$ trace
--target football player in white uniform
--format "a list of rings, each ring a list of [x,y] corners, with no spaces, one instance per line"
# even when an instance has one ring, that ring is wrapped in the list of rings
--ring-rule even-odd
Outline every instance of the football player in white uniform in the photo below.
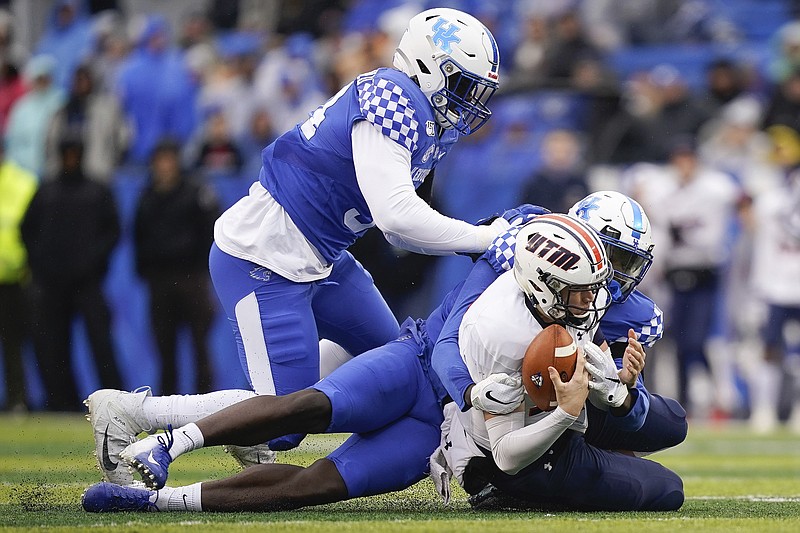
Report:
[[[233,329],[239,356],[252,390],[217,391],[209,395],[171,396],[148,402],[148,389],[132,393],[109,390],[97,391],[86,400],[94,433],[98,463],[106,479],[126,485],[134,480],[119,464],[119,453],[139,431],[182,425],[256,394],[287,394],[312,385],[319,379],[319,338],[333,341],[324,345],[356,356],[398,337],[399,324],[369,275],[346,249],[372,226],[378,226],[393,244],[419,253],[440,254],[483,252],[498,233],[508,228],[508,222],[501,216],[490,225],[474,225],[444,216],[425,203],[415,192],[461,135],[470,135],[492,116],[487,103],[498,87],[499,57],[496,41],[483,24],[467,13],[443,8],[424,11],[412,18],[398,46],[392,68],[381,68],[359,76],[311,114],[308,120],[284,134],[263,150],[261,174],[245,196],[218,218],[209,264],[214,286]],[[272,460],[275,451],[295,447],[303,435],[292,435],[258,448],[230,449],[243,465]],[[140,419],[122,415],[136,411]]]
[[[474,495],[490,484],[509,496],[537,507],[581,509],[673,509],[681,506],[683,497],[681,479],[656,463],[639,460],[626,464],[607,449],[652,451],[684,440],[686,428],[684,416],[671,412],[671,400],[659,402],[655,418],[669,420],[669,430],[641,431],[649,414],[650,397],[638,376],[644,365],[644,352],[633,337],[628,343],[618,369],[609,351],[598,350],[594,344],[607,345],[597,327],[600,309],[569,309],[558,296],[567,287],[584,287],[593,285],[592,258],[586,251],[597,245],[597,234],[590,230],[586,237],[574,228],[586,227],[567,217],[559,217],[565,223],[556,234],[530,233],[534,223],[522,227],[517,235],[513,270],[524,294],[515,293],[508,271],[494,283],[474,300],[468,297],[455,304],[456,309],[468,307],[456,335],[451,324],[445,323],[431,362],[453,398],[464,389],[461,405],[469,401],[477,408],[460,412],[454,403],[445,407],[442,444],[432,458],[432,471],[452,472],[467,491]],[[521,362],[532,334],[542,330],[542,317],[559,317],[586,352],[594,380],[586,409],[569,412],[561,408],[544,414],[530,404],[519,406],[523,397],[520,379]],[[558,257],[540,243],[557,243],[573,251],[584,250],[581,267],[562,273],[544,258]],[[453,387],[451,370],[458,367],[450,356],[441,354],[449,346],[458,348],[469,369],[471,387]],[[624,481],[612,487],[622,471],[653,478],[651,486],[640,486]],[[593,408],[599,413],[602,431],[586,434],[586,413]],[[492,391],[491,398],[500,398],[506,406],[485,397],[485,391]],[[557,384],[557,389],[567,394],[572,386]],[[546,215],[535,220],[541,221],[555,215]],[[527,316],[518,311],[529,308]]]

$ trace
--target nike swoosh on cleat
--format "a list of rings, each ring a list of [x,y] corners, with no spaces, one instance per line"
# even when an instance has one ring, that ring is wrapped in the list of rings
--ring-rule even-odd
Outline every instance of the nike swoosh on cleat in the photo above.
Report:
[[[183,501],[185,509],[186,510],[188,511],[189,509],[188,510],[187,498],[187,494],[183,494],[182,497],[183,497]]]
[[[117,469],[118,463],[113,462],[110,457],[108,450],[108,436],[107,434],[109,425],[107,425],[104,434],[103,446],[102,451],[102,458],[103,468],[107,471],[113,471]]]
[[[155,459],[153,455],[153,451],[151,450],[147,458],[147,461],[150,462],[150,463],[158,466],[159,465],[157,461]]]
[[[485,397],[494,402],[505,405],[510,405],[515,402],[504,402],[495,398],[491,395],[491,391],[487,391],[485,394]]]

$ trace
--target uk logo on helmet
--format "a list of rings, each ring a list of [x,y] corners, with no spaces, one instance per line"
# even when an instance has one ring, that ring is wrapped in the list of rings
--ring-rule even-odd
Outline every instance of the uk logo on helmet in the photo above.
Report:
[[[586,198],[579,204],[575,213],[576,216],[586,221],[589,221],[590,212],[596,210],[600,208],[597,197],[590,196]]]
[[[461,28],[440,17],[435,23],[432,28],[434,32],[432,36],[432,42],[447,54],[452,54],[452,44],[461,42],[461,38],[455,35]]]

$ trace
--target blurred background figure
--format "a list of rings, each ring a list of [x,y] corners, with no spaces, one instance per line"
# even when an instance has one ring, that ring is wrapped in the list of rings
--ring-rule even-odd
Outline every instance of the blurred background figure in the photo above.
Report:
[[[256,91],[257,103],[266,107],[271,115],[275,129],[282,132],[290,129],[307,118],[308,111],[325,102],[327,96],[322,90],[322,83],[314,62],[314,42],[310,35],[300,33],[287,38],[282,47],[269,51],[255,72],[254,86]]]
[[[764,351],[762,357],[755,358],[749,366],[753,371],[749,372],[752,395],[751,428],[763,434],[774,429],[779,422],[788,423],[794,431],[800,432],[800,282],[800,177],[800,134],[784,126],[773,126],[770,131],[774,144],[774,156],[784,170],[783,180],[776,186],[764,191],[755,201],[752,212],[751,227],[753,234],[751,286],[762,303],[766,306],[761,331]]]
[[[195,371],[193,382],[197,392],[214,391],[208,346],[208,338],[215,311],[212,299],[208,269],[208,254],[213,238],[213,225],[221,210],[211,186],[198,184],[184,175],[180,163],[180,145],[170,140],[163,140],[154,148],[150,168],[150,182],[140,198],[136,209],[134,235],[136,271],[145,281],[149,291],[151,324],[161,361],[161,382],[159,394],[168,395],[186,391],[179,391],[178,341],[181,328],[187,326],[191,337]]]
[[[64,92],[52,82],[56,63],[52,56],[41,55],[31,58],[25,67],[24,75],[30,90],[13,105],[6,129],[6,156],[42,179],[45,162],[45,152],[47,131],[53,116],[63,106],[65,99]]]
[[[610,117],[606,126],[594,135],[599,145],[595,147],[596,160],[601,163],[628,164],[643,161],[664,163],[668,160],[670,147],[676,138],[684,136],[696,136],[703,125],[712,115],[702,104],[699,97],[694,94],[679,70],[670,64],[660,64],[645,72],[635,72],[626,82],[623,91],[623,103],[616,115]]]
[[[4,157],[4,150],[0,142],[0,349],[2,353],[5,382],[5,396],[4,409],[10,411],[26,411],[27,403],[22,347],[28,332],[27,307],[24,296],[29,274],[28,270],[27,253],[20,235],[20,224],[38,185],[38,181],[35,176]]]
[[[73,322],[80,317],[84,325],[101,388],[124,388],[118,369],[111,327],[111,312],[103,290],[103,284],[109,265],[110,256],[120,236],[118,214],[111,190],[104,184],[88,179],[82,171],[83,143],[79,140],[67,138],[60,143],[61,164],[57,177],[42,183],[32,200],[21,227],[23,241],[28,251],[34,287],[32,322],[39,368],[47,395],[46,406],[49,410],[70,411],[81,409],[82,392],[77,389],[72,367],[73,340]]]
[[[222,109],[207,109],[207,115],[197,154],[194,158],[192,168],[202,177],[206,179],[214,177],[226,177],[230,178],[238,176],[243,164],[243,156],[240,148],[230,130],[228,120]]]
[[[66,92],[71,84],[75,70],[81,62],[91,55],[94,45],[94,35],[87,7],[87,0],[56,0],[52,5],[44,30],[35,47],[34,52],[38,55],[49,55],[55,59],[55,66],[52,73],[54,85]]]
[[[562,129],[547,133],[541,143],[541,153],[542,165],[536,173],[530,177],[528,182],[524,189],[520,202],[539,205],[558,213],[566,213],[572,205],[590,193],[585,174],[585,164],[580,140],[576,132]]]
[[[47,156],[46,175],[56,173],[59,162],[59,140],[69,137],[82,139],[84,143],[83,170],[88,178],[109,183],[114,171],[121,161],[123,155],[127,149],[131,133],[117,101],[111,94],[99,91],[91,67],[87,65],[81,65],[75,71],[65,105],[52,118],[47,135]]]
[[[29,54],[25,47],[14,39],[14,17],[5,9],[0,7],[0,135],[4,135],[11,108],[14,104],[27,90],[27,86],[19,72],[21,68],[27,61]]]
[[[779,170],[769,161],[772,148],[772,143],[768,135],[760,129],[763,111],[759,100],[752,96],[741,96],[722,106],[715,119],[706,123],[702,129],[698,152],[703,163],[732,176],[752,195],[775,187],[780,181]]]
[[[261,106],[253,110],[253,113],[249,120],[248,127],[246,131],[241,138],[240,144],[242,151],[243,162],[242,175],[249,178],[255,179],[258,175],[262,164],[261,159],[261,150],[277,138],[279,133],[275,128],[272,118],[268,110],[265,107]]]
[[[169,23],[163,16],[151,15],[145,19],[143,28],[138,36],[136,48],[120,65],[116,94],[122,105],[123,110],[133,127],[134,135],[126,161],[135,165],[146,165],[156,143],[163,137],[170,136],[183,143],[189,139],[197,123],[195,99],[198,88],[195,79],[189,69],[184,54],[172,43]]]
[[[731,228],[741,197],[741,191],[730,176],[705,166],[699,160],[693,138],[678,138],[670,151],[670,165],[666,169],[669,189],[656,203],[648,205],[647,209],[654,226],[659,225],[667,237],[658,255],[664,258],[663,265],[670,292],[670,305],[665,313],[665,334],[675,345],[678,368],[678,399],[692,416],[702,419],[715,415],[726,416],[736,409],[736,396],[731,392],[733,360],[730,350],[710,350],[710,341],[726,335],[723,291],[726,271],[729,264],[732,239]]]

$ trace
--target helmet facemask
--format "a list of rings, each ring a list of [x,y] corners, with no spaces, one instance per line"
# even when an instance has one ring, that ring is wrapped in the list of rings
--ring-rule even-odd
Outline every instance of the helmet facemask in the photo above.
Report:
[[[644,277],[652,264],[653,256],[649,250],[638,249],[619,240],[620,232],[612,227],[608,226],[600,231],[600,238],[604,245],[608,257],[614,270],[613,279],[620,285],[621,298],[617,298],[619,302],[624,302]]]
[[[455,129],[464,135],[468,135],[476,131],[485,124],[492,114],[487,105],[490,99],[498,88],[498,84],[466,71],[451,58],[447,58],[439,65],[445,80],[444,86],[431,96],[431,101],[439,123],[442,127]]]
[[[545,312],[547,316],[562,324],[571,326],[577,329],[587,331],[592,329],[598,324],[603,313],[611,305],[611,294],[608,287],[609,277],[590,285],[571,285],[551,274],[539,270],[539,281],[545,285],[553,297],[553,303],[549,306],[539,306],[534,297],[530,297],[535,305],[540,311]],[[586,308],[572,303],[578,296],[573,297],[573,293],[583,293],[588,291],[592,293],[593,297]]]

